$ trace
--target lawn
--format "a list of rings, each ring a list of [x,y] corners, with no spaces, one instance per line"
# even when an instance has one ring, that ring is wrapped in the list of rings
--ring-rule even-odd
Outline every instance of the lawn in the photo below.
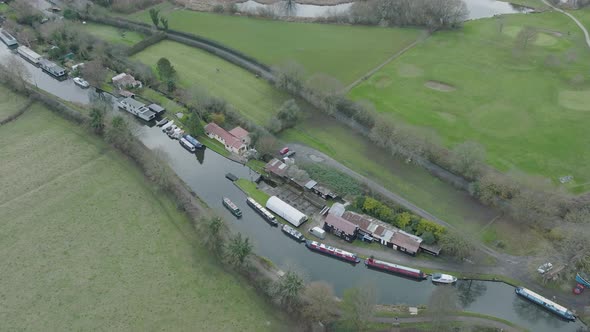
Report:
[[[379,111],[396,121],[402,121],[413,125],[432,128],[441,136],[443,144],[450,148],[464,141],[477,141],[486,147],[488,163],[502,171],[515,171],[547,177],[556,182],[559,176],[574,175],[574,182],[567,186],[573,192],[590,191],[590,156],[587,152],[590,138],[587,134],[590,123],[590,82],[586,77],[590,67],[587,55],[588,49],[582,41],[582,33],[570,19],[559,13],[544,13],[524,15],[508,15],[501,19],[489,19],[467,22],[462,31],[438,32],[425,42],[411,50],[351,91],[350,98],[371,100]],[[529,42],[525,48],[516,40],[523,26],[535,27],[538,32],[536,39]]]
[[[375,27],[298,23],[224,15],[186,10],[175,10],[170,3],[159,5],[163,15],[169,19],[171,29],[192,33],[215,40],[255,58],[268,65],[274,65],[293,60],[303,65],[310,74],[319,73],[327,73],[348,85],[418,38],[422,31],[415,29],[398,29]],[[151,20],[147,9],[128,17],[151,24]]]
[[[246,179],[237,179],[234,183],[243,191],[250,197],[251,197],[260,204],[264,206],[270,197],[271,196],[262,191],[258,189],[256,183],[253,182]]]
[[[26,104],[26,99],[20,96],[15,94],[10,90],[4,86],[0,86],[0,120],[7,118],[9,116],[14,114]]]
[[[5,3],[0,3],[0,13],[4,13],[8,11],[11,8]]]
[[[266,81],[255,77],[252,73],[201,50],[171,41],[162,41],[133,56],[133,58],[155,68],[157,61],[164,56],[172,63],[178,74],[181,86],[190,89],[196,87],[205,91],[212,95],[226,100],[246,117],[257,124],[266,125],[270,118],[289,97],[286,93],[279,92]]]
[[[134,165],[98,140],[38,105],[17,120],[0,128],[0,174],[9,175],[0,177],[0,252],[3,267],[0,271],[0,304],[3,308],[0,314],[3,330],[109,330],[242,331],[281,330],[285,328],[275,309],[265,303],[243,280],[225,272],[198,243],[199,238],[174,203],[163,194],[154,192]]]
[[[86,23],[85,25],[77,24],[77,27],[88,33],[93,35],[98,38],[110,43],[123,44],[130,46],[135,44],[144,39],[144,35],[137,32],[117,28],[105,25],[98,24],[92,23]]]

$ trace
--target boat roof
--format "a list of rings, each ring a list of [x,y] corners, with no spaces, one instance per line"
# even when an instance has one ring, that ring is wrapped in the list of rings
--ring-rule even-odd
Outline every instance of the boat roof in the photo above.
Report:
[[[417,273],[421,273],[421,270],[416,269],[388,262],[374,259],[373,261],[382,264],[387,265],[392,267],[401,268],[405,270]]]
[[[544,297],[530,290],[525,288],[521,288],[521,291],[525,293],[530,296],[534,297],[542,301],[547,304],[552,306],[556,309],[565,313],[569,311],[568,309]]]

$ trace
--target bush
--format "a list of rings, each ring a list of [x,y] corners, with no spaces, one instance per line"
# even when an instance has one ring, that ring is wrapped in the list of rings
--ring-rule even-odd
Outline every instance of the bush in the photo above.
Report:
[[[320,182],[325,184],[333,189],[342,196],[350,195],[355,196],[362,194],[362,188],[358,181],[347,175],[333,168],[317,164],[304,164],[300,166],[308,173],[310,177]]]
[[[223,5],[221,4],[217,4],[213,7],[213,11],[216,13],[223,13],[224,11],[225,10]]]

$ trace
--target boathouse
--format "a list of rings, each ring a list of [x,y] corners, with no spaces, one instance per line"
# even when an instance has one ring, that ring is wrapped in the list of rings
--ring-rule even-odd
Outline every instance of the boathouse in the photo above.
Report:
[[[328,214],[324,221],[324,230],[325,230],[349,242],[355,241],[358,233],[358,226],[340,217],[333,214],[328,213]]]
[[[224,145],[225,149],[233,153],[240,154],[246,152],[247,148],[247,142],[249,142],[249,133],[241,127],[237,127],[233,129],[229,132],[224,129],[215,123],[211,122],[205,126],[205,132],[209,138],[212,138],[220,142]],[[231,133],[232,131],[237,134],[240,138],[235,136]]]

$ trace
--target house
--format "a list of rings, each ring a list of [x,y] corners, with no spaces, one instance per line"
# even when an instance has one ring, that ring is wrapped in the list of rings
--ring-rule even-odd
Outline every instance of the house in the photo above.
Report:
[[[132,114],[146,121],[149,121],[155,118],[156,114],[147,108],[146,105],[132,98],[128,97],[128,98],[121,99],[118,103],[119,108],[123,109]]]
[[[357,236],[358,230],[358,226],[348,221],[341,217],[328,213],[328,214],[324,221],[324,230],[333,234],[351,243]]]
[[[142,82],[137,80],[131,75],[124,73],[120,73],[112,78],[112,82],[114,86],[120,89],[129,88],[141,88],[142,86]]]
[[[240,154],[246,152],[248,145],[244,141],[248,136],[247,141],[249,141],[249,133],[245,130],[239,127],[234,128],[232,130],[240,135],[241,139],[233,135],[229,132],[222,128],[218,125],[212,122],[206,125],[204,129],[208,137],[215,139],[220,142],[224,145],[225,149],[233,153]],[[238,128],[242,130],[234,131]],[[246,135],[243,135],[245,131]]]
[[[251,141],[248,131],[239,126],[238,126],[229,131],[230,134],[235,137],[247,146],[250,145]]]
[[[286,176],[287,170],[289,166],[278,159],[274,158],[266,164],[264,168],[264,170],[272,176],[274,176],[280,179],[282,179]]]

